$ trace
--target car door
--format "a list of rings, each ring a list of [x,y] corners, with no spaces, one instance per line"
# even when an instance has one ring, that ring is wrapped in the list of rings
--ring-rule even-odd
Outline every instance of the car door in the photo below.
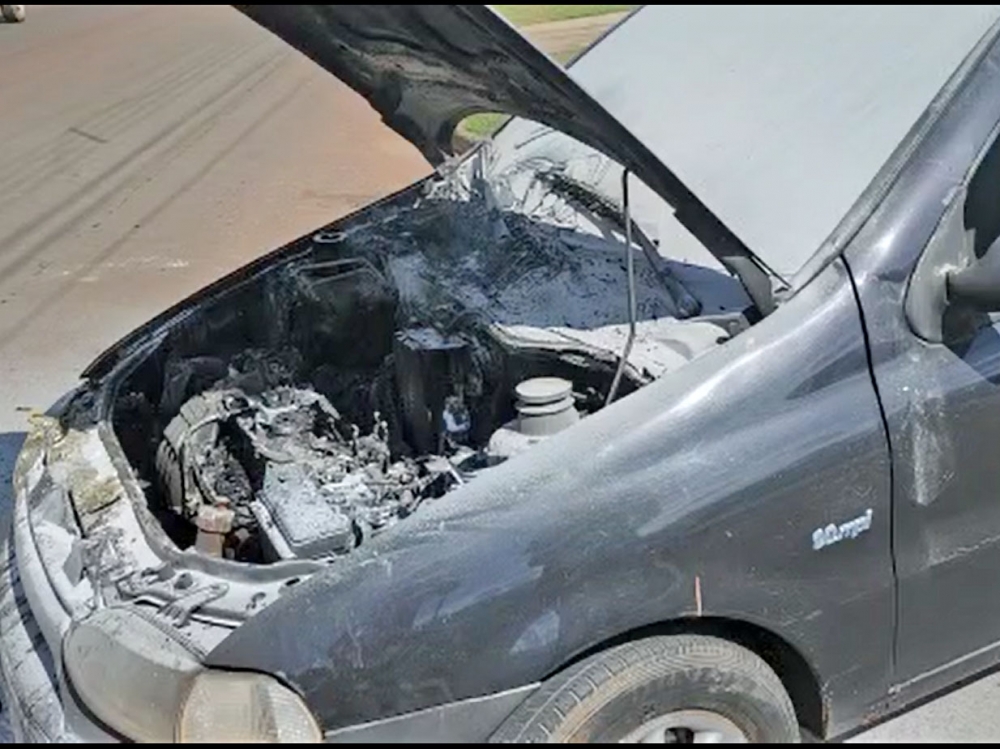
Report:
[[[946,272],[980,262],[1000,233],[1000,141],[996,140],[996,105],[978,105],[963,113],[953,109],[951,122],[924,146],[924,154],[883,206],[882,223],[867,242],[858,242],[847,252],[869,333],[874,379],[882,401],[892,451],[894,548],[897,581],[896,696],[918,696],[993,663],[1000,657],[1000,414],[1000,317],[976,311],[948,297]]]

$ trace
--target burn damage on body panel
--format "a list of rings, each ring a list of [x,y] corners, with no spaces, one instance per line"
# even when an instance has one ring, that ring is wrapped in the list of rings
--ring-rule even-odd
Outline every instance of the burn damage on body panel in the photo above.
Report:
[[[145,485],[149,508],[177,546],[245,562],[268,563],[291,559],[332,559],[350,552],[367,538],[504,461],[603,407],[630,332],[623,220],[606,206],[595,220],[605,223],[590,233],[496,205],[487,186],[456,170],[302,241],[304,251],[199,306],[174,325],[118,385],[112,423],[127,456]],[[641,238],[634,247],[635,335],[618,391],[620,399],[747,326],[740,309],[698,318],[699,305],[665,258],[649,259],[655,248]],[[574,207],[580,195],[552,193]]]

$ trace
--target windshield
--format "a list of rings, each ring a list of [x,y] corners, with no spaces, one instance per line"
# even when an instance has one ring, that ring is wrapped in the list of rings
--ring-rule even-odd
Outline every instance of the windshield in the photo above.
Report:
[[[1000,15],[1000,6],[644,6],[572,65],[571,76],[658,156],[750,250],[786,280],[814,253],[843,218],[960,63]],[[532,121],[513,120],[497,134],[494,143],[495,173],[501,173],[527,161],[558,163],[611,198],[620,193],[620,171],[594,150]],[[660,242],[662,254],[703,265],[717,264],[674,219],[670,207],[648,190],[638,188],[632,196],[634,216]]]

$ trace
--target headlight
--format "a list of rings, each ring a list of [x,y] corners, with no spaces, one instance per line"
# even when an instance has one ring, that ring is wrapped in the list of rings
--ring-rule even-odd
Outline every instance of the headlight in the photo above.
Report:
[[[227,742],[268,743],[315,743],[321,741],[322,735],[318,725],[304,702],[293,692],[272,678],[261,674],[205,671],[196,676],[182,707],[176,729],[176,741],[195,743]]]
[[[262,674],[205,670],[201,663],[181,644],[136,612],[121,608],[106,608],[71,626],[62,644],[66,678],[82,702],[104,725],[131,741],[164,743],[176,740],[188,742],[317,742],[322,739],[320,728],[301,698],[273,678]]]

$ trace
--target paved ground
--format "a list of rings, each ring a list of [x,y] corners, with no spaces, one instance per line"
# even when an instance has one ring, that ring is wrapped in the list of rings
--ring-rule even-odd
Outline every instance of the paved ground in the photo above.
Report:
[[[426,168],[414,149],[380,125],[377,115],[350,91],[225,7],[31,6],[24,25],[0,25],[0,502],[9,500],[9,469],[21,439],[26,408],[44,408],[75,383],[76,374],[109,343],[168,305],[243,262],[357,206],[414,180]],[[1000,739],[1000,678],[990,677],[858,738],[883,741],[992,740]],[[574,22],[567,29],[535,28],[531,33],[550,49],[579,34],[588,23]]]
[[[893,720],[885,723],[854,738],[849,743],[991,743],[1000,741],[1000,712],[997,708],[1000,703],[1000,676],[994,675],[979,680]]]
[[[560,21],[533,24],[524,28],[525,35],[541,48],[557,59],[563,60],[571,56],[595,39],[608,28],[625,17],[628,13],[613,13]]]
[[[9,501],[11,463],[22,439],[27,407],[44,409],[74,384],[78,373],[108,345],[146,319],[229,270],[349,210],[411,182],[428,168],[414,148],[380,124],[378,115],[356,94],[228,7],[30,6],[25,24],[0,24],[0,502]]]

